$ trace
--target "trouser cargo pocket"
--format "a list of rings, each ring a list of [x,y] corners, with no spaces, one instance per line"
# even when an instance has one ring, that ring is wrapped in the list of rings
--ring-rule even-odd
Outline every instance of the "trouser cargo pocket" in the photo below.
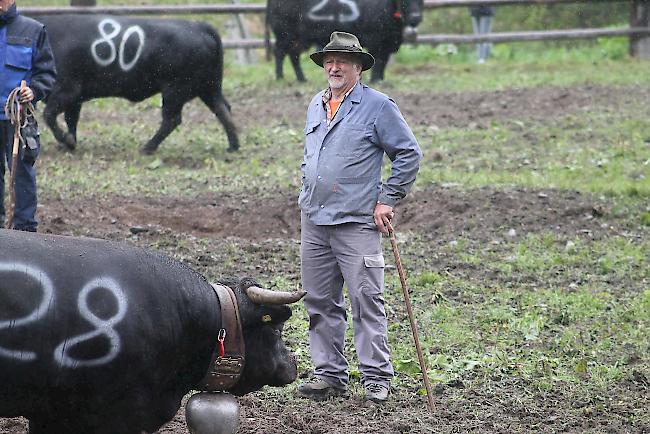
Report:
[[[366,294],[380,294],[383,292],[384,280],[384,270],[385,264],[383,254],[374,255],[364,256],[364,277],[362,283],[362,291]]]

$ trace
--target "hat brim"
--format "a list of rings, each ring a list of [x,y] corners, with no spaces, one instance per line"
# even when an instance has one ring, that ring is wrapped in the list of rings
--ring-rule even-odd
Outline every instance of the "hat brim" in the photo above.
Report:
[[[369,69],[374,65],[375,61],[374,57],[370,54],[366,52],[360,51],[339,50],[333,49],[329,49],[327,50],[323,50],[312,53],[310,57],[315,63],[321,67],[323,67],[324,58],[326,54],[331,53],[340,53],[352,55],[356,56],[361,62],[363,72]]]

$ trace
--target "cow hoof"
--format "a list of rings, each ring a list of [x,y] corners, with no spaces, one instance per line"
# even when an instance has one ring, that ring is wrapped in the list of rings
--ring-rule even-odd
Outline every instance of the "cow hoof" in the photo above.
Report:
[[[233,152],[237,152],[239,148],[240,147],[232,147],[232,146],[227,148],[227,152],[231,153]]]
[[[156,148],[147,146],[144,146],[140,148],[140,153],[144,155],[152,155],[156,152]]]
[[[75,136],[69,133],[65,133],[64,136],[64,140],[62,144],[68,151],[74,151],[76,148],[76,140]]]
[[[70,145],[64,142],[57,142],[57,147],[60,151],[65,152],[73,152],[75,151],[75,147],[70,147]]]

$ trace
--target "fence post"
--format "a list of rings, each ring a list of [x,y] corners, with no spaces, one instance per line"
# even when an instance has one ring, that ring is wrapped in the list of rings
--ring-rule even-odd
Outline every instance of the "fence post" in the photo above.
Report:
[[[632,5],[630,21],[630,27],[635,27],[650,28],[650,0],[633,0]],[[629,51],[631,56],[646,59],[650,59],[650,36],[646,35],[631,35]]]
[[[239,64],[249,65],[254,62],[254,53],[252,53],[250,49],[247,48],[243,49],[237,49],[236,53]],[[241,14],[235,14],[233,17],[236,25],[239,31],[239,35],[240,39],[249,40],[249,35],[248,30]],[[231,4],[238,4],[241,2],[238,0],[231,0]],[[228,30],[230,34],[235,33],[232,28]],[[229,27],[228,25],[230,22],[225,26]]]
[[[70,5],[73,6],[96,6],[96,0],[70,0]]]

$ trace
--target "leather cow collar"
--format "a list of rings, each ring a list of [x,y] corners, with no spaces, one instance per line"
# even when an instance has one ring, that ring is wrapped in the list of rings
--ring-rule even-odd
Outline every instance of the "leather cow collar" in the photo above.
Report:
[[[204,391],[213,392],[222,391],[232,388],[239,380],[245,366],[245,348],[240,315],[236,298],[234,292],[227,286],[212,284],[213,289],[218,297],[221,308],[222,327],[219,331],[217,344],[212,354],[208,372],[200,384]]]

